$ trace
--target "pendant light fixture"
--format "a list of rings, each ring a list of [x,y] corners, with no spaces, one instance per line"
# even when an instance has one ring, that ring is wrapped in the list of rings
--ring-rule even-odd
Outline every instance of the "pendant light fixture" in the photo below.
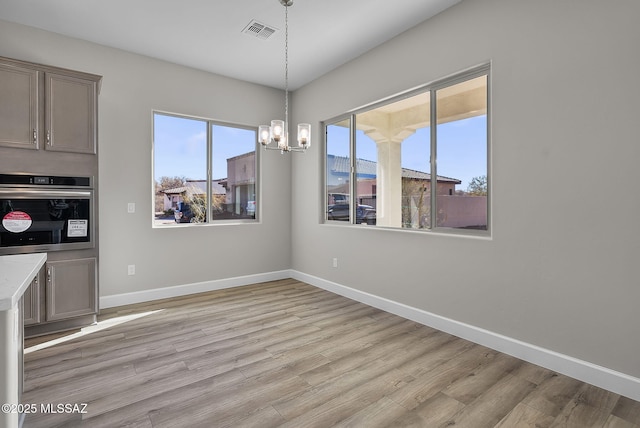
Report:
[[[294,151],[304,151],[310,147],[311,133],[311,125],[307,123],[298,124],[297,135],[297,146],[292,147],[289,143],[289,134],[288,130],[289,122],[288,99],[289,98],[288,83],[288,7],[293,6],[293,0],[278,0],[285,8],[285,120],[272,120],[270,126],[266,125],[260,125],[258,131],[258,139],[265,149],[278,150],[282,153]],[[275,143],[276,147],[269,147],[271,142]]]

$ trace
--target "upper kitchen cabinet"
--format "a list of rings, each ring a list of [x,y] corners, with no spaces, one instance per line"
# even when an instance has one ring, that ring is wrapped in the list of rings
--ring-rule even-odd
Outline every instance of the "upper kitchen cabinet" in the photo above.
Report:
[[[4,58],[0,58],[0,146],[15,148],[40,149],[51,151],[95,154],[97,145],[97,97],[100,80],[100,76]]]
[[[39,72],[33,69],[5,64],[0,58],[0,146],[19,148],[38,149],[38,132],[40,127],[39,112]]]
[[[46,150],[83,153],[96,153],[96,115],[97,111],[96,100],[96,82],[91,80],[53,73],[45,73],[45,108]]]

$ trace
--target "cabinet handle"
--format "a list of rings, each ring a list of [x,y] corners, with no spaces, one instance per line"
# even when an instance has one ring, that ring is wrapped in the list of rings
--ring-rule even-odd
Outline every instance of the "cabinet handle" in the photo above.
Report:
[[[35,128],[33,131],[33,144],[37,144],[37,131]]]
[[[50,130],[47,130],[46,139],[46,144],[50,146],[51,144],[51,134]]]
[[[47,282],[50,287],[51,283],[51,268],[49,268],[51,267],[47,268]]]

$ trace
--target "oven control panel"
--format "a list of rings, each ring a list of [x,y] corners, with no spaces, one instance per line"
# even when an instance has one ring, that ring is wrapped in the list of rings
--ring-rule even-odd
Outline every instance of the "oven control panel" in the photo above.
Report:
[[[91,188],[91,177],[74,177],[52,176],[21,174],[0,174],[0,186],[4,185],[7,186],[27,185],[44,186],[59,186],[80,187]]]

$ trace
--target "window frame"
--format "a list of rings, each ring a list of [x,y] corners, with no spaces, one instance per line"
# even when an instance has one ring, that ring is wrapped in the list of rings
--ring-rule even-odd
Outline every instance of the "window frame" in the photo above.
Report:
[[[486,63],[392,96],[387,97],[321,122],[321,126],[324,131],[323,152],[323,180],[322,211],[321,219],[323,224],[384,230],[398,231],[408,233],[438,233],[456,235],[483,237],[490,237],[492,233],[492,179],[491,162],[492,154],[491,131],[492,125],[491,78],[491,63]],[[356,203],[351,203],[355,200],[357,181],[356,160],[356,138],[357,128],[356,115],[361,114],[429,91],[430,103],[429,116],[430,147],[429,172],[431,177],[436,177],[436,181],[431,179],[429,200],[430,208],[430,228],[418,229],[400,227],[372,226],[356,224]],[[438,144],[437,127],[437,91],[483,76],[486,76],[486,174],[487,186],[486,207],[487,221],[486,230],[478,229],[467,229],[443,226],[438,226],[436,221],[437,213],[436,201],[437,191],[437,152]],[[350,121],[349,142],[350,164],[350,212],[349,221],[329,220],[327,213],[328,200],[327,175],[327,127],[343,121]]]
[[[151,141],[152,147],[151,153],[152,203],[152,211],[153,215],[152,228],[162,229],[166,228],[191,226],[196,227],[223,225],[254,224],[261,222],[261,184],[260,162],[261,151],[257,141],[257,126],[229,122],[197,116],[170,112],[154,109],[151,113],[151,127],[152,137]],[[156,115],[160,115],[191,120],[206,122],[206,179],[207,183],[206,188],[206,196],[208,203],[205,222],[195,223],[181,223],[157,224],[155,221],[155,140],[155,119]],[[216,219],[212,218],[211,202],[213,188],[212,183],[215,178],[213,175],[213,157],[214,150],[213,134],[212,130],[213,126],[219,126],[251,131],[255,134],[253,138],[255,151],[254,167],[255,169],[255,181],[254,185],[255,193],[255,218]]]

